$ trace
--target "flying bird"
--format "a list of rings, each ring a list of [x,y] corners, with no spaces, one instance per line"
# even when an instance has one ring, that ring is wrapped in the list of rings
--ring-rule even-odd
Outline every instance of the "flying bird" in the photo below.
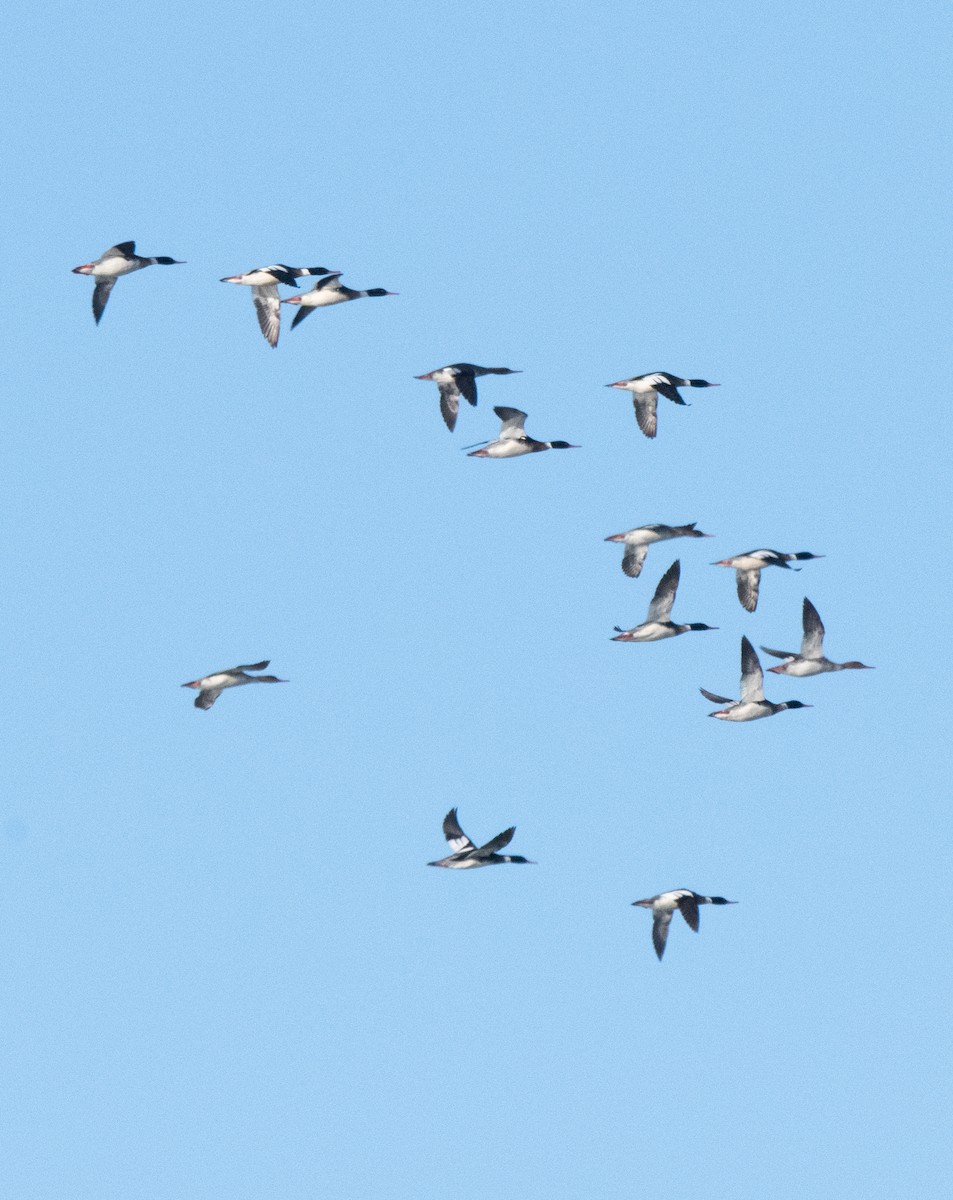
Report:
[[[458,415],[461,396],[473,406],[477,404],[476,378],[488,375],[502,375],[522,372],[500,367],[483,367],[468,363],[457,363],[445,366],[415,378],[420,380],[437,382],[439,390],[441,414],[449,430],[454,430]]]
[[[397,295],[382,288],[375,288],[367,290],[354,290],[340,283],[341,272],[333,272],[327,274],[316,282],[311,290],[303,294],[284,299],[279,302],[299,306],[292,322],[293,329],[301,322],[316,308],[330,306],[365,297],[377,297]]]
[[[719,719],[734,722],[746,722],[773,715],[787,709],[813,707],[796,700],[778,703],[769,702],[764,698],[762,669],[756,652],[747,637],[743,636],[741,640],[741,675],[740,686],[741,698],[737,701],[700,689],[703,696],[713,703],[729,705],[708,715]]]
[[[611,535],[603,540],[624,545],[622,564],[622,571],[631,578],[637,578],[641,572],[649,545],[659,541],[682,537],[705,538],[713,536],[696,530],[694,522],[688,525],[674,527],[661,524],[654,524],[636,528],[623,533]]]
[[[322,267],[290,267],[284,264],[276,264],[256,269],[238,275],[222,278],[222,282],[250,286],[260,328],[264,337],[273,348],[277,346],[280,330],[280,301],[277,287],[279,283],[297,288],[297,279],[302,277],[327,275],[333,273]]]
[[[135,252],[135,241],[128,241],[113,246],[103,252],[99,259],[72,269],[72,273],[94,276],[95,282],[92,303],[94,317],[96,324],[100,322],[113,286],[119,277],[141,269],[150,265],[185,265],[179,261],[166,256],[152,257],[139,256]]]
[[[703,904],[726,905],[739,903],[716,896],[703,896],[689,889],[682,888],[659,894],[650,898],[632,902],[633,906],[651,909],[653,914],[652,940],[659,961],[661,961],[665,950],[671,921],[676,910],[681,912],[686,922],[693,931],[697,932],[699,928],[699,906]]]
[[[785,660],[779,665],[770,667],[769,671],[776,674],[803,677],[849,669],[873,669],[858,661],[835,663],[823,656],[824,626],[815,607],[809,599],[804,597],[802,614],[803,636],[799,653],[778,651],[761,646],[762,651],[771,656]]]
[[[661,395],[679,405],[686,405],[678,391],[678,387],[689,387],[704,388],[721,386],[701,379],[688,379],[675,376],[667,372],[655,372],[611,383],[607,387],[629,391],[632,395],[636,419],[640,429],[647,438],[655,438],[657,431],[657,397]]]
[[[825,557],[808,552],[785,553],[769,549],[758,549],[718,561],[712,564],[736,569],[737,593],[742,606],[749,612],[753,612],[757,609],[761,570],[766,567],[775,566],[787,569],[799,569],[788,567],[791,561],[802,561]]]
[[[611,640],[623,642],[645,642],[661,640],[692,631],[712,630],[718,628],[699,623],[676,624],[671,621],[670,617],[675,598],[680,576],[680,563],[677,559],[662,577],[650,602],[645,622],[626,631],[616,625],[617,636]]]
[[[457,809],[453,808],[446,816],[443,823],[443,832],[452,852],[448,857],[428,863],[427,865],[451,869],[469,869],[504,863],[519,863],[537,865],[531,861],[521,856],[497,854],[497,851],[508,845],[515,832],[515,827],[510,827],[479,848],[474,845],[460,827],[457,818]]]
[[[268,668],[270,660],[265,660],[256,664],[244,665],[215,673],[181,685],[188,688],[200,690],[194,702],[195,707],[205,710],[210,709],[224,689],[254,683],[283,683],[288,681],[269,675],[250,675],[245,672],[257,672]]]
[[[527,414],[519,410],[506,407],[495,407],[493,411],[502,421],[499,438],[486,444],[480,449],[472,451],[467,456],[499,458],[509,458],[551,449],[580,448],[564,441],[539,441],[528,436],[525,431],[524,425]]]

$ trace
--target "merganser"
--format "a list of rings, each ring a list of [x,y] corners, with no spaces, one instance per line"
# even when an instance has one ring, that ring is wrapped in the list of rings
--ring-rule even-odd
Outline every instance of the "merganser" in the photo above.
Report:
[[[624,544],[625,548],[622,563],[622,571],[631,578],[637,578],[641,571],[647,552],[648,546],[654,542],[681,537],[713,537],[697,530],[694,523],[684,526],[676,527],[660,524],[654,524],[636,528],[623,533],[612,535],[604,539],[607,542]]]
[[[222,691],[228,688],[254,683],[283,683],[288,681],[273,676],[257,675],[249,675],[244,672],[261,671],[267,668],[270,660],[265,660],[260,663],[240,666],[214,673],[180,686],[200,690],[194,702],[195,707],[205,710],[210,709]]]
[[[782,652],[761,646],[762,651],[772,656],[786,660],[781,664],[768,669],[771,673],[800,677],[804,677],[847,669],[873,669],[858,661],[835,663],[823,656],[822,651],[825,630],[819,614],[810,600],[804,597],[802,614],[803,636],[800,653]]]
[[[283,299],[281,303],[300,306],[292,322],[293,329],[311,313],[315,308],[329,306],[366,297],[382,297],[396,294],[381,288],[375,288],[367,290],[354,290],[340,283],[341,272],[332,272],[317,281],[312,289],[304,294]]]
[[[636,906],[651,909],[653,913],[652,940],[658,959],[662,961],[672,918],[676,909],[681,912],[686,922],[693,931],[697,932],[699,928],[699,904],[727,905],[739,903],[716,896],[703,896],[689,889],[682,888],[659,894],[650,898],[632,902],[632,906]]]
[[[103,252],[99,259],[72,269],[72,274],[91,275],[96,279],[92,300],[94,318],[96,323],[100,322],[110,294],[117,278],[151,265],[185,265],[179,261],[166,256],[145,257],[135,254],[135,241],[128,241],[113,246]]]
[[[711,702],[730,706],[708,714],[719,719],[734,722],[746,722],[769,716],[788,709],[812,707],[796,700],[774,704],[764,698],[762,669],[756,652],[747,637],[743,636],[741,640],[741,679],[740,683],[741,699],[737,701],[700,689],[703,696]]]
[[[468,363],[458,363],[445,366],[415,378],[420,380],[437,382],[440,396],[440,410],[448,429],[453,432],[457,419],[461,394],[474,407],[477,403],[477,391],[475,378],[489,375],[502,375],[522,372],[505,368],[487,368]]]
[[[761,569],[772,566],[798,570],[789,566],[789,562],[797,560],[801,561],[819,558],[825,556],[806,552],[784,553],[769,549],[760,549],[717,561],[712,564],[736,569],[737,589],[738,597],[743,607],[749,612],[754,612],[757,608]]]
[[[701,623],[675,624],[671,622],[670,617],[680,577],[680,563],[677,559],[662,577],[651,600],[645,622],[627,631],[615,626],[617,636],[610,640],[625,642],[645,642],[661,640],[691,631],[701,631],[717,629]]]
[[[551,449],[580,448],[564,441],[537,441],[526,434],[524,426],[527,414],[519,410],[506,407],[494,407],[494,412],[502,422],[499,438],[486,444],[480,449],[472,451],[468,456],[500,458],[508,458]]]
[[[445,858],[428,863],[427,865],[451,869],[469,869],[504,863],[519,863],[537,865],[523,856],[501,855],[496,852],[509,844],[515,832],[515,827],[510,827],[479,848],[474,845],[460,827],[457,818],[457,809],[453,808],[442,821],[444,835],[453,853]]]
[[[280,303],[277,284],[281,283],[296,288],[298,278],[309,276],[324,276],[332,273],[326,268],[313,267],[295,268],[280,263],[252,270],[243,274],[221,278],[223,282],[250,286],[261,332],[273,348],[277,346],[280,329]]]
[[[679,405],[687,405],[677,390],[680,387],[691,387],[704,388],[721,386],[701,379],[689,379],[677,377],[667,372],[661,371],[638,376],[608,384],[607,387],[631,391],[635,413],[639,427],[646,437],[655,438],[657,431],[657,399],[660,394]]]

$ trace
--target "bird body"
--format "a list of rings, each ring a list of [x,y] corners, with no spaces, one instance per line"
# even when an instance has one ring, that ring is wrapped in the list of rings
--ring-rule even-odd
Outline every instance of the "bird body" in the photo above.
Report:
[[[476,378],[488,375],[502,375],[521,372],[507,368],[492,367],[488,368],[468,363],[455,363],[437,369],[428,373],[415,377],[420,380],[436,382],[439,390],[441,414],[449,430],[454,431],[459,409],[461,395],[472,407],[477,405],[477,397]]]
[[[701,631],[715,629],[702,623],[675,624],[670,619],[680,577],[680,563],[677,559],[662,577],[649,605],[647,617],[645,622],[627,631],[615,626],[618,635],[611,640],[623,642],[647,642],[661,640],[691,631]]]
[[[511,827],[501,833],[482,846],[476,847],[459,826],[456,807],[444,817],[443,828],[444,835],[452,851],[450,855],[442,859],[431,862],[426,865],[451,869],[471,869],[505,863],[515,863],[535,865],[532,861],[520,856],[498,854],[497,851],[509,844],[515,832],[515,827]]]
[[[72,269],[72,273],[92,276],[95,281],[92,303],[95,322],[99,324],[115,281],[120,277],[151,265],[185,265],[178,261],[166,256],[150,257],[136,255],[134,240],[115,245],[103,252],[99,259]]]
[[[727,708],[711,712],[709,716],[732,722],[746,722],[773,715],[787,709],[812,707],[796,700],[777,703],[768,702],[763,695],[763,672],[756,652],[747,637],[743,636],[741,640],[741,677],[740,686],[741,698],[737,701],[700,689],[705,698],[716,704],[727,704]]]
[[[736,569],[736,583],[739,600],[746,611],[753,612],[757,609],[761,570],[766,567],[775,566],[790,569],[789,562],[816,559],[824,556],[806,552],[785,553],[769,549],[758,549],[721,560],[712,564]]]
[[[316,282],[311,290],[303,294],[283,299],[280,303],[299,306],[292,322],[293,329],[316,308],[330,306],[365,297],[378,297],[396,294],[381,288],[365,290],[354,290],[340,283],[341,272],[333,272],[327,274]]]
[[[253,301],[262,334],[273,348],[277,346],[280,330],[280,303],[278,283],[297,288],[297,278],[332,274],[324,267],[290,267],[284,264],[274,264],[267,267],[254,269],[239,275],[224,277],[221,281],[251,287]]]
[[[222,691],[228,688],[254,683],[279,683],[288,682],[274,676],[250,675],[245,672],[261,671],[267,668],[270,660],[265,660],[256,664],[243,665],[208,675],[180,686],[198,690],[199,694],[194,701],[195,707],[206,710],[211,708]]]
[[[622,571],[631,578],[637,578],[641,571],[649,546],[655,542],[682,537],[713,537],[697,530],[694,523],[677,527],[660,524],[647,525],[605,538],[606,542],[619,543],[624,545]]]
[[[680,386],[703,388],[721,386],[701,379],[688,379],[675,376],[670,373],[661,371],[638,376],[608,384],[610,388],[629,391],[632,395],[636,419],[640,429],[647,438],[655,438],[657,431],[657,396],[661,395],[679,405],[687,405],[677,390]]]
[[[524,425],[527,414],[519,410],[505,407],[495,407],[494,412],[502,422],[499,437],[477,450],[471,451],[469,457],[510,458],[551,449],[578,448],[564,441],[539,441],[528,436],[525,431]]]
[[[826,658],[822,653],[825,630],[817,610],[806,596],[803,601],[802,618],[803,635],[800,653],[778,651],[762,646],[762,650],[773,657],[785,660],[779,665],[769,668],[771,673],[796,677],[806,677],[849,669],[873,669],[856,660],[837,664]]]
[[[676,910],[681,912],[686,922],[693,931],[697,932],[699,928],[699,906],[703,904],[711,904],[720,906],[738,903],[718,896],[706,896],[696,893],[690,889],[680,888],[631,903],[635,906],[651,909],[653,916],[652,938],[657,957],[661,961],[664,953],[671,921]]]

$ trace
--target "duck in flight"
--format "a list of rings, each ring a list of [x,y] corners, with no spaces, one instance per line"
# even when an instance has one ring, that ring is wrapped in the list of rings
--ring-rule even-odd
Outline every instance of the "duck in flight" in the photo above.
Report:
[[[537,864],[521,856],[503,855],[496,852],[509,844],[515,832],[515,827],[511,827],[499,834],[484,845],[479,847],[474,845],[460,827],[457,818],[457,809],[453,808],[445,817],[443,823],[443,832],[452,852],[448,857],[428,863],[427,865],[451,869],[470,869],[505,863]]]
[[[414,378],[421,380],[437,382],[439,388],[440,410],[446,425],[451,432],[454,430],[458,415],[461,396],[473,406],[477,405],[477,395],[476,378],[488,375],[503,375],[522,372],[508,368],[496,367],[484,367],[468,363],[454,363]]]
[[[691,631],[703,631],[717,629],[701,623],[675,624],[670,619],[680,577],[680,563],[677,559],[663,576],[658,585],[649,607],[645,622],[627,631],[615,626],[617,636],[611,640],[623,642],[650,642],[672,637]]]
[[[278,283],[297,288],[297,278],[333,274],[328,269],[321,267],[290,267],[284,264],[275,264],[270,266],[252,270],[239,275],[222,278],[221,282],[250,286],[260,328],[264,337],[273,348],[277,346],[280,330],[280,302],[278,288]]]
[[[699,928],[699,906],[703,904],[711,904],[720,906],[739,903],[717,896],[703,896],[689,889],[682,888],[659,894],[650,898],[632,902],[632,906],[651,909],[653,916],[652,938],[657,957],[661,961],[665,950],[671,921],[676,910],[681,912],[686,922],[693,931],[697,932]]]
[[[258,672],[268,668],[270,659],[255,664],[245,665],[214,673],[182,685],[182,686],[200,691],[194,702],[195,707],[205,710],[210,709],[224,689],[254,683],[283,683],[288,681],[269,675],[250,675],[245,672]]]
[[[769,702],[764,698],[762,669],[756,652],[747,637],[743,636],[741,640],[741,663],[740,700],[735,701],[700,688],[702,695],[711,702],[729,706],[713,712],[708,715],[731,722],[746,722],[773,715],[788,709],[812,707],[796,700],[778,703]]]
[[[623,572],[631,578],[637,578],[641,572],[649,545],[659,541],[682,537],[713,537],[697,530],[694,523],[687,525],[676,527],[660,524],[654,524],[636,528],[623,533],[611,535],[603,540],[624,545],[622,565]]]
[[[738,597],[743,607],[749,612],[753,612],[757,609],[761,570],[766,567],[775,566],[790,569],[789,563],[796,560],[801,561],[816,559],[825,556],[806,552],[784,553],[769,549],[758,549],[718,561],[712,564],[736,569],[736,576]]]
[[[677,388],[682,387],[707,388],[721,386],[702,379],[681,378],[661,371],[638,376],[608,384],[607,387],[629,391],[632,395],[636,419],[640,429],[647,438],[655,438],[657,431],[657,396],[661,395],[679,405],[685,406],[687,402],[683,400]]]
[[[110,294],[117,278],[151,265],[185,265],[179,261],[167,256],[151,257],[140,256],[135,253],[135,241],[128,241],[113,246],[103,252],[99,259],[72,269],[72,273],[94,276],[95,284],[92,300],[93,313],[96,324],[100,322]]]
[[[334,305],[366,297],[377,297],[397,295],[382,288],[375,288],[367,290],[354,290],[340,283],[341,272],[333,272],[327,274],[316,282],[311,290],[303,294],[290,297],[279,302],[299,306],[292,322],[293,329],[316,308]]]
[[[498,458],[510,458],[551,449],[580,448],[564,441],[539,441],[528,436],[525,431],[524,424],[527,416],[526,412],[506,407],[494,407],[494,412],[502,422],[499,437],[494,441],[484,444],[482,448],[470,452],[468,456]]]
[[[806,596],[803,601],[802,619],[803,635],[800,652],[783,652],[761,646],[762,651],[773,657],[783,659],[781,664],[768,668],[771,673],[800,677],[804,677],[849,669],[873,669],[858,661],[835,663],[823,656],[823,643],[825,628],[815,607]]]

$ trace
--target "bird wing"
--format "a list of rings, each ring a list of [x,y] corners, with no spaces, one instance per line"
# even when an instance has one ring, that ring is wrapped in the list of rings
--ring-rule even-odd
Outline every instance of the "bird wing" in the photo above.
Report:
[[[653,911],[653,921],[652,934],[653,944],[658,958],[661,962],[664,953],[671,921],[673,915],[671,911]]]
[[[209,689],[200,691],[194,702],[194,706],[200,709],[207,710],[211,708],[221,693],[223,689],[220,688],[216,689]]]
[[[710,692],[703,688],[698,689],[705,698],[714,703],[723,704],[733,704],[736,702],[730,698],[724,697]]]
[[[761,569],[747,570],[738,569],[736,572],[737,592],[740,602],[747,612],[753,612],[757,609]]]
[[[280,304],[277,285],[252,286],[252,295],[255,306],[260,328],[265,338],[272,347],[276,347],[278,341],[280,328]]]
[[[502,423],[499,437],[501,441],[524,439],[526,437],[525,428],[526,413],[509,407],[495,407],[494,412],[500,419]]]
[[[509,844],[515,833],[515,827],[510,827],[496,836],[478,849],[481,855],[494,853]]]
[[[464,397],[471,406],[477,406],[477,390],[475,378],[470,372],[463,372],[456,376],[456,384],[460,394]]]
[[[342,272],[333,272],[326,275],[316,281],[314,285],[310,290],[313,291],[319,291],[327,289],[334,289],[337,285],[337,281],[341,279]]]
[[[474,845],[460,827],[457,818],[457,811],[455,807],[446,816],[443,823],[443,833],[454,854],[464,851],[475,849]]]
[[[769,648],[761,644],[760,648],[763,652],[773,657],[790,661],[792,661],[798,656],[791,652],[784,652]]]
[[[456,381],[438,383],[440,398],[440,410],[446,425],[451,432],[454,430],[459,410],[459,401],[460,393]]]
[[[292,330],[316,309],[312,306],[298,305],[292,322],[291,326]]]
[[[756,652],[747,637],[743,637],[741,645],[741,670],[740,693],[742,702],[764,702],[763,679],[763,672]]]
[[[657,431],[657,393],[653,391],[645,394],[633,394],[633,402],[636,420],[640,429],[647,438],[655,438]]]
[[[116,277],[101,277],[96,280],[92,298],[92,304],[95,322],[99,323],[105,309],[111,291],[116,281]]]
[[[680,563],[677,559],[669,568],[660,580],[648,609],[647,622],[665,622],[669,620],[675,598],[680,576]]]
[[[693,931],[697,932],[699,928],[699,909],[698,904],[694,896],[690,894],[686,894],[679,897],[678,902],[678,907],[686,922]]]
[[[686,406],[687,402],[683,400],[675,386],[668,382],[656,381],[655,388],[658,393],[677,404]]]
[[[231,673],[245,671],[260,671],[265,669],[269,666],[270,660],[265,660],[255,664],[250,664],[243,665],[233,668],[229,671],[223,673]]]
[[[622,562],[622,570],[629,578],[636,578],[640,575],[647,553],[648,547],[644,545],[632,546],[626,545]]]
[[[801,649],[801,655],[805,658],[820,658],[822,654],[823,641],[825,630],[819,614],[810,600],[805,597],[803,603],[802,621],[803,625],[803,637]]]
[[[123,256],[130,257],[135,256],[135,241],[129,241],[114,245],[103,252],[102,258],[104,259],[113,256]]]

